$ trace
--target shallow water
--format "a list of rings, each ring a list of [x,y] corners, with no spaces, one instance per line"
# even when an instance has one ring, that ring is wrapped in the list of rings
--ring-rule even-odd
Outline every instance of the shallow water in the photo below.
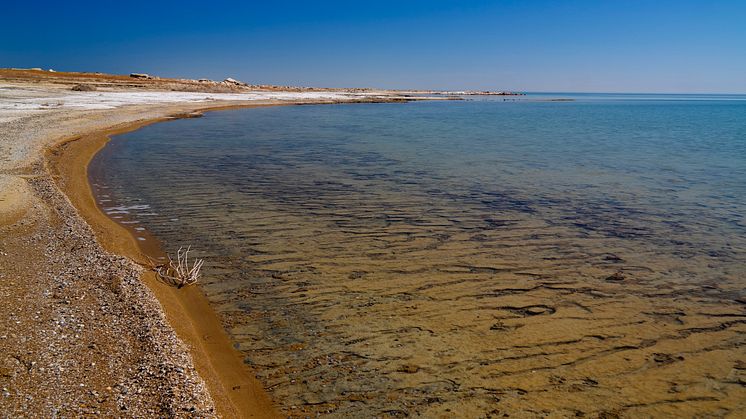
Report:
[[[202,286],[253,368],[286,413],[296,415],[327,413],[344,417],[385,415],[460,416],[575,414],[679,415],[736,413],[746,408],[746,96],[600,95],[540,94],[508,100],[276,107],[209,113],[203,118],[164,122],[116,137],[92,163],[100,206],[137,231],[145,229],[171,250],[190,244],[207,262]]]

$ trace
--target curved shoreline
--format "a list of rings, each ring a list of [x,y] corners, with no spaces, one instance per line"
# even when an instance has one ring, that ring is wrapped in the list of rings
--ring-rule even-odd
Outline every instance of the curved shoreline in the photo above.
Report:
[[[178,296],[143,272],[142,250],[127,231],[97,210],[86,172],[91,158],[108,140],[107,135],[170,119],[192,116],[195,112],[247,107],[310,104],[402,102],[447,98],[412,97],[382,90],[329,89],[304,91],[235,89],[228,93],[216,93],[175,80],[159,80],[141,87],[119,85],[107,75],[94,75],[97,92],[70,91],[80,81],[66,73],[55,73],[55,81],[10,70],[0,73],[0,298],[6,306],[6,315],[0,318],[0,379],[3,389],[0,405],[0,414],[29,416],[199,417],[276,416],[268,397],[238,356],[214,312],[198,289],[181,291]],[[258,404],[248,408],[247,399]]]
[[[156,297],[165,313],[167,320],[178,336],[189,348],[195,368],[206,384],[215,404],[217,413],[223,417],[269,418],[278,415],[267,392],[242,360],[242,356],[234,347],[218,316],[199,287],[189,287],[178,290],[158,281],[153,272],[147,270],[142,273],[140,279]],[[96,203],[89,181],[89,165],[95,155],[103,149],[113,136],[132,131],[151,124],[181,118],[194,117],[196,113],[242,108],[268,106],[250,104],[199,108],[191,112],[134,122],[89,133],[85,135],[63,141],[46,152],[45,160],[57,185],[70,200],[83,218],[93,228],[97,240],[107,251],[127,257],[141,266],[148,266],[148,257],[163,255],[158,245],[145,247],[135,239],[132,233],[102,212]]]

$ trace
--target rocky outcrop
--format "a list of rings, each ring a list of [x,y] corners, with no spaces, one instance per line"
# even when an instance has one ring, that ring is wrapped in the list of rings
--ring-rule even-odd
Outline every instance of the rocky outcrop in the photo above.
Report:
[[[249,85],[248,84],[234,79],[229,77],[224,80],[223,83],[224,84],[242,87],[246,87]]]

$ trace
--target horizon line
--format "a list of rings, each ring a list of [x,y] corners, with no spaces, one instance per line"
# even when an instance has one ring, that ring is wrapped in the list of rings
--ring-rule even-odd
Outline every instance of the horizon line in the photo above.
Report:
[[[453,92],[457,91],[472,92],[488,91],[495,92],[499,91],[504,92],[534,94],[611,94],[628,95],[641,94],[651,95],[655,94],[664,95],[730,95],[735,96],[742,95],[746,95],[746,91],[742,92],[688,92],[684,91],[680,92],[632,91],[623,92],[617,91],[596,91],[592,90],[586,91],[561,91],[543,90],[545,91],[529,90],[497,89],[471,88],[466,89],[462,88],[455,89],[437,88],[397,88],[353,86],[306,86],[287,84],[279,84],[255,82],[251,82],[251,84],[281,87],[285,86],[292,87],[318,88],[329,89],[376,89],[397,91],[405,91],[409,90],[414,91]],[[127,76],[133,73],[122,73],[118,74],[93,71],[55,71],[51,68],[45,69],[42,67],[0,67],[0,70],[39,71],[47,73],[70,73]],[[156,76],[158,77],[180,79],[185,78],[185,76]]]

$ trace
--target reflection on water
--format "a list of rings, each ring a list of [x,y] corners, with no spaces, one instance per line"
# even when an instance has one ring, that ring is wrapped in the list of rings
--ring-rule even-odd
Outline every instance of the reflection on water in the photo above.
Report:
[[[171,250],[190,244],[207,260],[203,287],[249,362],[286,413],[297,415],[325,413],[341,416],[405,415],[478,417],[557,412],[561,416],[580,414],[679,415],[732,413],[746,408],[746,255],[746,102],[743,98],[605,98],[576,96],[574,102],[502,101],[285,107],[232,111],[154,125],[116,138],[93,162],[101,207],[157,237]]]

